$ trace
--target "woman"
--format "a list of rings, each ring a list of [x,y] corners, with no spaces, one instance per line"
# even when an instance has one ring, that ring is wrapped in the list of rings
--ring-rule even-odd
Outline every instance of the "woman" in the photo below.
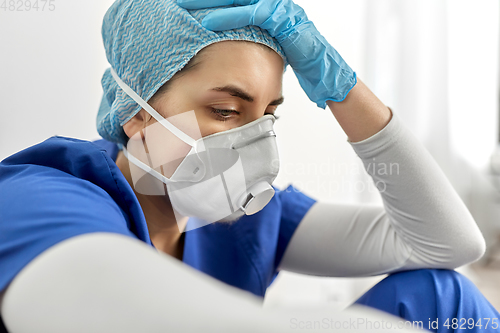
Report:
[[[478,259],[484,253],[484,240],[471,216],[432,158],[404,127],[396,116],[375,97],[309,21],[302,9],[289,0],[237,1],[235,8],[203,9],[208,6],[232,5],[233,1],[178,0],[117,1],[106,14],[102,34],[110,67],[102,79],[104,94],[97,121],[99,133],[108,141],[90,142],[56,137],[9,157],[0,164],[0,272],[0,290],[4,291],[1,315],[11,332],[149,332],[170,329],[177,331],[287,331],[302,326],[288,314],[261,312],[253,294],[261,297],[280,269],[325,276],[361,276],[416,270],[391,275],[359,300],[360,304],[369,305],[412,321],[421,321],[424,328],[445,332],[454,320],[473,319],[473,330],[486,330],[475,325],[479,318],[499,318],[497,313],[471,283],[451,269]],[[273,130],[275,108],[283,101],[281,82],[286,63],[290,63],[308,97],[323,109],[328,105],[363,162],[397,163],[401,171],[397,177],[367,169],[381,192],[385,207],[348,206],[319,203],[292,188],[282,191],[269,187],[278,172]],[[336,323],[360,317],[397,323],[392,319],[356,307],[344,313],[317,312],[313,315],[334,318],[328,328],[337,328]],[[203,276],[182,264],[180,260],[222,282]],[[492,322],[487,330],[497,330]]]

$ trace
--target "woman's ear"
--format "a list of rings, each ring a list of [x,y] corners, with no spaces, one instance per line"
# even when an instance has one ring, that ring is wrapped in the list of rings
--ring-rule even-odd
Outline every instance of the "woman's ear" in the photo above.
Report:
[[[125,133],[129,138],[130,139],[139,132],[143,130],[147,125],[147,123],[150,119],[151,118],[147,112],[143,109],[142,108],[139,112],[126,123],[123,125],[123,129]],[[142,138],[142,134],[138,137]]]

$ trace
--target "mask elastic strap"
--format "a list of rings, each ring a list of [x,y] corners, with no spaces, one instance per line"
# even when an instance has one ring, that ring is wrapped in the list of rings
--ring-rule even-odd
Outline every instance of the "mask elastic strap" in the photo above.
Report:
[[[128,153],[128,151],[125,147],[121,147],[125,157],[132,163],[147,173],[150,174],[159,180],[166,184],[167,183],[174,183],[176,182],[169,179],[138,159],[134,156]]]
[[[196,149],[196,140],[195,140],[180,130],[167,120],[163,117],[146,102],[126,84],[120,79],[116,73],[113,68],[109,68],[113,77],[122,90],[144,109],[154,118],[166,128],[173,134],[181,140],[192,147]]]

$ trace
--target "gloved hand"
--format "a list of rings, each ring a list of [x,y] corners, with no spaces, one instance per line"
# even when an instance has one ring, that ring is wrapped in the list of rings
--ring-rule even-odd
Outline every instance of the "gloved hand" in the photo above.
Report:
[[[198,9],[236,4],[241,6],[217,10],[207,15],[202,22],[203,26],[210,30],[217,31],[234,29],[250,25],[254,25],[266,30],[280,43],[302,87],[310,99],[320,107],[325,109],[327,100],[339,102],[344,99],[357,82],[356,75],[337,52],[318,31],[314,25],[307,17],[303,9],[289,0],[177,0],[178,5],[186,9]]]

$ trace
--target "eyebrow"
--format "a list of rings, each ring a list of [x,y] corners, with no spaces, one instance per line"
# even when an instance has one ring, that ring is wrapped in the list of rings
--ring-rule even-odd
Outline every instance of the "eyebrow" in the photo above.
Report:
[[[210,90],[229,93],[231,95],[239,98],[245,101],[250,102],[254,102],[254,98],[251,96],[246,92],[239,88],[235,86],[229,85],[221,87],[216,87]],[[279,98],[271,102],[269,105],[273,106],[277,106],[283,104],[284,100],[284,96]]]

